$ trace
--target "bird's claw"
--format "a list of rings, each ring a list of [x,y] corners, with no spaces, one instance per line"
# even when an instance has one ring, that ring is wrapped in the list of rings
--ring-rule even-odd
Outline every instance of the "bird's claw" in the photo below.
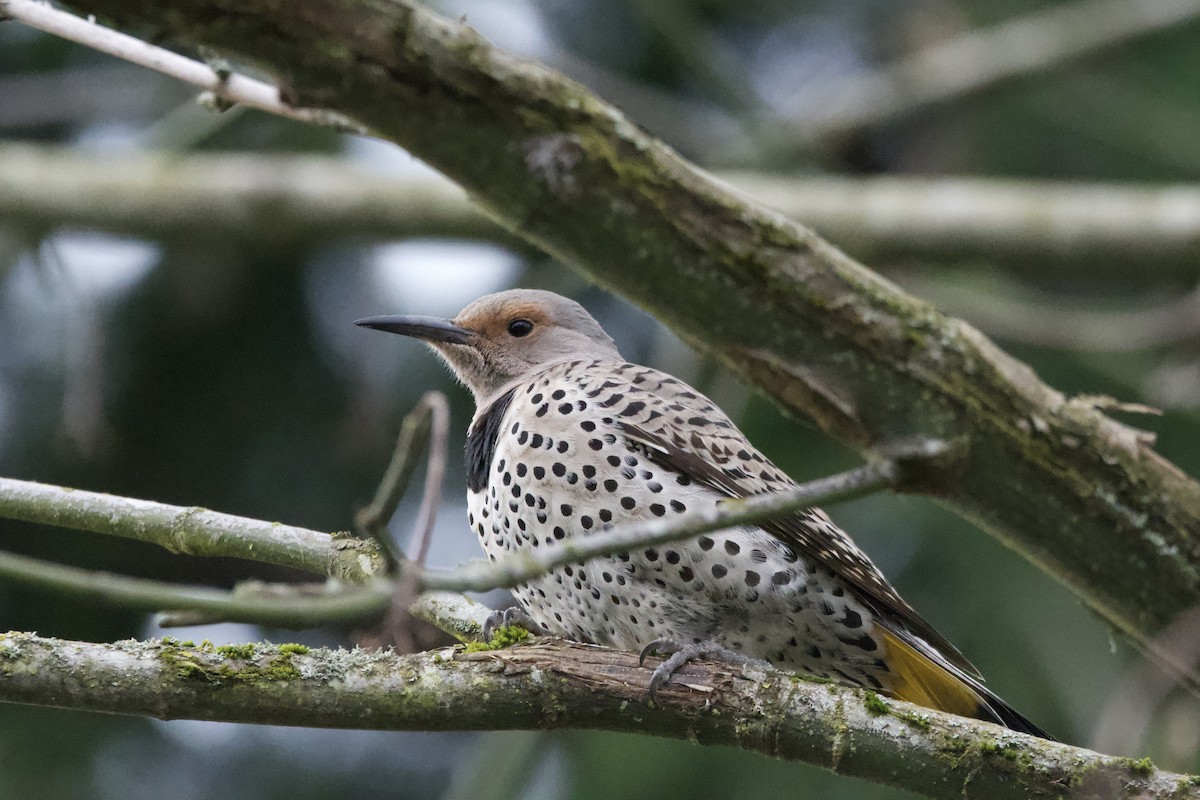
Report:
[[[549,630],[532,619],[525,610],[518,606],[512,606],[506,609],[493,611],[485,620],[482,629],[482,639],[486,642],[490,642],[495,631],[499,628],[515,625],[523,628],[532,634],[544,636],[550,635]]]
[[[663,684],[667,683],[676,671],[687,663],[702,657],[733,665],[761,664],[765,662],[730,649],[713,640],[681,644],[665,637],[651,641],[643,647],[639,654],[639,665],[643,665],[647,656],[654,652],[669,654],[654,670],[649,681],[648,690],[649,699],[657,705],[657,691]]]

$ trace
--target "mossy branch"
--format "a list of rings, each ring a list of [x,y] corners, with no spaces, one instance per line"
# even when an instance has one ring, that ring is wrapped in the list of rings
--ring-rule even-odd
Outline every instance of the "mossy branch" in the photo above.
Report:
[[[11,633],[0,638],[0,701],[146,716],[321,727],[396,730],[605,729],[732,746],[778,758],[809,762],[839,773],[912,790],[933,798],[1022,798],[1044,796],[1083,798],[1200,798],[1200,789],[1190,777],[1157,770],[1149,761],[1110,757],[826,683],[811,682],[771,670],[738,669],[702,662],[688,664],[659,693],[659,706],[647,706],[644,687],[647,670],[637,665],[637,655],[551,640],[471,653],[451,648],[408,656],[375,651],[311,649],[296,645],[252,644],[219,648],[174,640],[93,644]]]
[[[1154,632],[1194,604],[1200,588],[1200,486],[1154,452],[1147,438],[1105,416],[1090,400],[1069,400],[963,322],[951,319],[867,270],[803,227],[752,202],[688,163],[582,87],[551,71],[493,48],[472,30],[409,2],[241,0],[234,15],[221,0],[75,0],[74,6],[169,39],[215,48],[274,70],[294,105],[337,111],[403,146],[459,183],[502,225],[643,306],[787,407],[812,418],[827,432],[867,453],[910,437],[970,443],[956,473],[925,488],[1056,576],[1137,643],[1151,648]]]

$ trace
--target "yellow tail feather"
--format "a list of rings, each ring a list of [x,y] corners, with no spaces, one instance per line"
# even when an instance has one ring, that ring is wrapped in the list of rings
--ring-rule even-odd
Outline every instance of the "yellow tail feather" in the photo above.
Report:
[[[896,698],[934,709],[970,717],[980,717],[984,701],[976,691],[953,674],[924,655],[887,629],[882,629],[887,651],[887,664],[895,679],[890,692]]]

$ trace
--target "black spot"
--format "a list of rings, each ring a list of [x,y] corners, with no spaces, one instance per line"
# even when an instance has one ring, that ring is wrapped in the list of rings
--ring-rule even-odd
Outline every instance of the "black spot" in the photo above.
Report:
[[[665,507],[662,504],[654,503],[649,506],[649,510],[656,516],[663,516],[666,511]]]
[[[541,403],[543,400],[543,396],[541,393],[537,393],[530,398],[530,402],[535,405]]]
[[[661,492],[663,488],[661,484],[656,481],[650,481],[647,485],[647,489],[652,493],[657,493]]]
[[[586,490],[591,491],[595,491],[598,485],[595,480],[587,480],[584,485]]]
[[[845,592],[844,587],[838,586],[830,593],[836,597],[843,597]]]
[[[714,545],[714,540],[711,538],[706,536],[702,536],[697,540],[701,550],[707,551],[712,549]],[[673,508],[677,501],[672,501]]]
[[[525,502],[527,506],[532,507],[535,505],[536,501],[535,497],[530,493],[525,494]]]
[[[762,550],[758,549],[753,549],[751,552],[751,560],[757,563],[765,563],[767,559],[766,554]]]
[[[584,410],[588,407],[586,401],[582,400],[577,400],[576,403],[577,409],[580,411]]]
[[[747,570],[744,577],[744,580],[747,586],[755,587],[761,582],[761,575],[755,571]]]
[[[573,472],[566,474],[565,478],[566,482],[570,485],[574,485],[578,480],[578,475]]]
[[[544,437],[539,434],[534,434],[530,440],[530,447],[536,449],[541,447],[544,441]]]
[[[559,413],[565,415],[571,413],[574,407],[572,403],[567,402],[559,405],[557,409]]]
[[[557,452],[562,453],[566,453],[569,448],[569,444],[566,440],[562,440],[557,443],[556,448]]]
[[[557,477],[562,477],[566,474],[566,469],[565,465],[560,462],[556,462],[551,469],[552,473]]]
[[[585,529],[590,529],[593,525],[593,519],[589,516],[585,515],[580,517],[580,522],[581,526]]]
[[[731,555],[737,555],[740,551],[740,546],[734,540],[727,539],[724,543],[724,548],[727,553]]]
[[[647,560],[653,562],[658,560],[659,555],[656,549],[650,548],[645,551],[644,555]]]
[[[868,652],[872,652],[876,650],[878,646],[877,642],[869,635],[865,633],[856,638],[849,638],[837,637],[844,643],[859,648]]]
[[[618,403],[623,399],[624,395],[620,393],[614,393],[598,405],[604,408],[610,408]]]
[[[621,462],[620,456],[612,455],[607,458],[607,462],[614,467],[620,466]]]
[[[633,497],[628,496],[621,498],[620,503],[623,508],[627,510],[633,509],[636,505],[636,501]]]
[[[708,426],[712,422],[704,417],[694,416],[687,420],[688,424],[693,426],[702,427]]]
[[[556,526],[553,530],[553,535],[555,539],[560,540],[564,539],[566,534],[562,527]]]
[[[627,405],[620,413],[620,416],[632,416],[642,411],[645,407],[645,402],[637,401]]]
[[[518,528],[522,531],[526,531],[526,524],[523,518],[518,518],[517,521]]]
[[[580,423],[580,428],[586,432],[590,432],[594,431],[596,427],[595,423],[589,420],[586,420]]]
[[[558,389],[551,394],[551,398],[554,400],[562,400],[565,396],[565,391],[561,389]]]
[[[591,465],[586,465],[582,468],[582,472],[585,478],[591,478],[595,477],[596,471],[595,467]]]
[[[723,578],[727,573],[727,568],[720,564],[713,564],[711,568],[712,575],[716,578]]]
[[[612,583],[613,577],[610,572],[602,572],[602,579],[606,582]]]
[[[617,481],[613,479],[606,479],[603,484],[606,490],[610,492],[615,492],[618,488],[619,485]]]
[[[635,456],[631,455],[627,455],[624,462],[630,466],[637,466],[639,460]]]
[[[527,466],[523,463],[518,463],[516,467],[516,473],[518,477],[524,477],[527,473]]]
[[[540,466],[535,466],[533,469],[533,475],[535,479],[540,480],[544,479],[545,475],[545,469]]]
[[[544,512],[539,510],[536,514],[537,521],[541,524],[547,523],[548,515]]]
[[[512,493],[513,497],[520,497],[522,493],[522,489],[519,484],[514,484],[512,487]]]
[[[573,509],[571,505],[567,504],[562,504],[560,507],[560,513],[564,516],[569,516],[573,513]]]
[[[827,616],[833,614],[834,608],[826,601],[821,601],[821,610],[822,614]]]
[[[502,479],[502,483],[505,487],[511,485],[512,479],[512,474],[508,472],[504,472]]]
[[[623,467],[620,474],[626,479],[631,479],[635,478],[636,474],[635,470],[629,467]]]
[[[603,448],[603,442],[599,439],[592,438],[594,439],[590,439],[588,443],[590,448],[597,451]]]
[[[818,660],[822,658],[822,654],[820,649],[815,645],[811,645],[808,651],[809,656],[813,658]]]
[[[673,565],[679,563],[680,560],[680,556],[678,552],[674,550],[668,550],[665,555],[665,559],[668,563]]]
[[[687,486],[692,482],[690,477],[685,474],[681,474],[676,477],[676,481],[679,485],[683,486]]]
[[[611,510],[607,509],[599,509],[598,515],[602,522],[610,522],[613,516]]]
[[[689,582],[693,580],[694,576],[693,570],[689,567],[686,566],[679,569],[679,574],[681,579],[685,582]]]
[[[737,455],[739,459],[744,460],[748,460],[752,457],[750,452],[744,449],[738,451]]]
[[[847,608],[844,613],[843,618],[840,623],[849,628],[858,628],[862,626],[862,618],[859,613],[851,609]]]
[[[681,502],[677,500],[671,500],[670,505],[673,510],[678,513],[682,513],[686,510],[686,506]]]
[[[543,417],[548,411],[549,403],[540,406],[538,410],[535,412],[535,416],[539,417]]]

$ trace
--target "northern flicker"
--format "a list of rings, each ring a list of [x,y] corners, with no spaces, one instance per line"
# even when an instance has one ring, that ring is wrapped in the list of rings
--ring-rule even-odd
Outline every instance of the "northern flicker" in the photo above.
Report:
[[[451,320],[411,316],[380,316],[357,321],[358,325],[415,337],[431,345],[475,396],[476,408],[466,447],[469,522],[489,559],[527,548],[545,547],[634,521],[683,514],[689,509],[794,486],[709,399],[664,372],[626,362],[602,327],[576,302],[543,290],[513,290],[482,297]],[[862,550],[822,511],[815,508],[760,525],[722,530],[671,544],[560,567],[513,590],[527,618],[554,635],[631,651],[651,647],[676,653],[653,675],[651,690],[684,660],[699,655],[764,660],[780,668],[831,679],[944,711],[980,718],[1046,738],[1046,734],[985,687],[977,670],[899,595]]]

